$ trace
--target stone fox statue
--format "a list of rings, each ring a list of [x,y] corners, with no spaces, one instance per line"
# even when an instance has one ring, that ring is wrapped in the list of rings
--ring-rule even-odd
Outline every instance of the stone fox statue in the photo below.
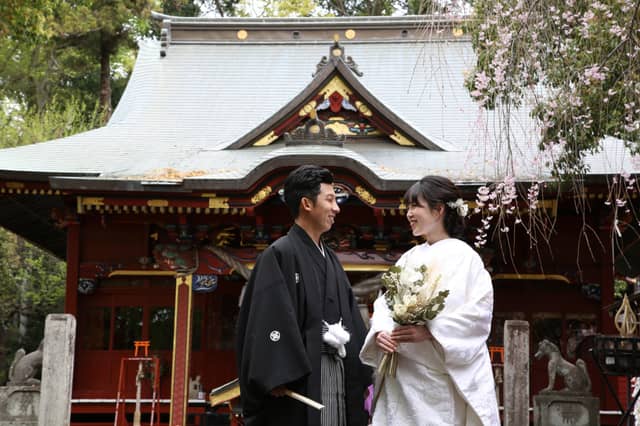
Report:
[[[42,365],[43,357],[43,347],[44,341],[41,341],[40,345],[35,351],[25,354],[25,350],[21,348],[16,353],[13,361],[10,367],[8,377],[8,385],[38,385],[40,382],[35,376]]]
[[[547,356],[549,360],[548,365],[548,372],[549,384],[540,392],[548,392],[553,390],[555,383],[556,375],[562,376],[566,385],[562,391],[585,393],[591,392],[591,384],[585,363],[582,359],[577,359],[575,366],[563,358],[557,346],[546,339],[539,342],[538,349],[534,356],[537,359]]]

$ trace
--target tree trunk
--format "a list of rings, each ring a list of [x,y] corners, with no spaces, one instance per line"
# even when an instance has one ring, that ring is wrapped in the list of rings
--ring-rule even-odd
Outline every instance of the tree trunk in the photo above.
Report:
[[[100,58],[100,97],[99,101],[105,125],[112,113],[111,92],[110,58],[112,53],[112,45],[110,40],[105,40],[105,35],[103,34],[101,39]]]
[[[37,109],[40,112],[44,110],[45,106],[50,100],[47,91],[47,80],[44,78],[40,78],[30,77],[34,88],[34,97]],[[33,49],[31,56],[31,63],[34,68],[40,63],[40,56],[42,52],[42,48],[40,45],[36,45]]]

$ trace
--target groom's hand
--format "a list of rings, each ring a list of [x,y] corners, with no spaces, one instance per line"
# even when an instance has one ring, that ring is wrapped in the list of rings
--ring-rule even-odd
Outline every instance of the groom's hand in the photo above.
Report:
[[[428,329],[424,326],[416,325],[410,326],[400,326],[394,329],[391,335],[391,339],[396,342],[410,342],[415,343],[431,339],[434,339]]]
[[[381,331],[376,334],[376,343],[379,348],[386,353],[395,352],[397,348],[397,344],[387,332]]]

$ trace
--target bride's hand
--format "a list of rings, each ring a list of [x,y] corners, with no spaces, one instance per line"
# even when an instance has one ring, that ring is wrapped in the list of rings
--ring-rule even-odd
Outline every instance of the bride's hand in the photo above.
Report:
[[[375,338],[376,344],[383,352],[388,353],[395,352],[397,348],[397,344],[391,337],[387,332],[382,331],[377,333]]]
[[[410,342],[414,343],[421,342],[426,340],[433,339],[433,337],[427,328],[424,326],[414,325],[416,326],[400,326],[394,329],[390,337],[393,341],[398,342]]]

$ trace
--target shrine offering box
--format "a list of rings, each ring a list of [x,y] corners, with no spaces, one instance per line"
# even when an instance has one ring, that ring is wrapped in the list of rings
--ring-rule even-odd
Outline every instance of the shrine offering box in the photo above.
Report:
[[[599,335],[594,338],[593,354],[596,361],[600,366],[605,374],[614,375],[636,376],[640,374],[640,338],[636,337],[627,337]]]

